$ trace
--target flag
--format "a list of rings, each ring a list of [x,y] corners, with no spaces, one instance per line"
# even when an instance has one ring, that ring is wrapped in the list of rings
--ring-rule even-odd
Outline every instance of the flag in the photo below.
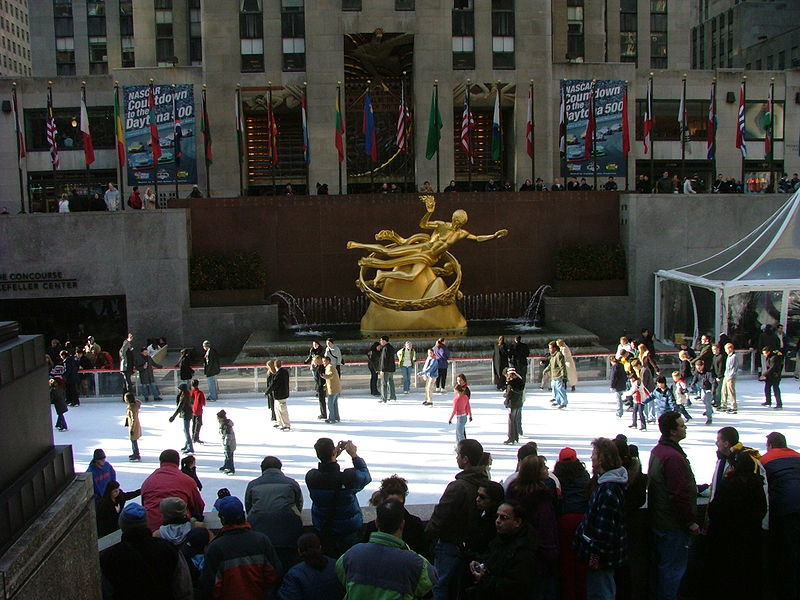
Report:
[[[411,119],[410,110],[405,100],[404,87],[403,81],[401,83],[401,97],[398,112],[396,128],[396,145],[400,152],[408,153],[410,149],[409,142],[409,136],[411,125]]]
[[[364,151],[366,155],[370,156],[373,163],[378,162],[378,152],[376,132],[371,96],[366,90],[364,97],[362,127],[362,132],[364,135]]]
[[[591,158],[594,144],[596,127],[595,114],[595,106],[594,102],[595,92],[595,86],[593,82],[590,92],[587,122],[584,137],[584,158],[587,159]]]
[[[270,100],[268,110],[269,135],[270,143],[270,151],[273,164],[275,166],[279,165],[278,142],[278,128],[273,109],[271,101]]]
[[[154,93],[153,85],[151,84],[148,91],[149,119],[151,149],[154,163],[157,166],[158,160],[162,155],[156,119],[156,115]]]
[[[740,88],[740,99],[739,103],[737,127],[736,138],[736,148],[740,149],[743,158],[747,156],[747,151],[745,137],[745,85],[743,81]]]
[[[682,89],[681,94],[679,105],[679,109],[677,117],[682,142],[684,139],[684,131],[686,119],[685,118],[686,114],[685,83],[684,79],[684,85]]]
[[[426,145],[426,157],[429,161],[438,153],[441,131],[443,124],[441,115],[438,104],[438,87],[435,85],[433,90],[429,115],[429,124]]]
[[[202,128],[204,144],[206,166],[212,165],[213,161],[212,146],[211,129],[209,117],[206,104],[206,98],[205,91],[204,89],[202,100]]]
[[[345,157],[343,137],[345,133],[345,127],[341,111],[338,90],[335,108],[335,146],[337,150],[339,164],[340,163],[344,162]]]
[[[708,115],[707,130],[707,159],[712,161],[715,157],[715,139],[717,123],[715,99],[716,88],[715,84],[712,83],[710,95],[710,99]]]
[[[236,122],[235,124],[237,140],[237,150],[239,162],[243,163],[243,127],[239,92],[237,88],[237,93],[235,97],[235,116]]]
[[[470,109],[469,96],[469,89],[468,86],[465,90],[464,110],[463,110],[462,116],[460,142],[465,154],[469,157],[470,163],[474,163],[474,159],[471,144],[471,133],[474,127],[474,119]]]
[[[626,83],[623,91],[622,110],[621,119],[622,117],[622,148],[623,156],[627,159],[630,149],[630,136],[628,120],[628,104],[627,85]]]
[[[49,148],[52,164],[54,169],[58,169],[60,166],[60,160],[57,143],[57,129],[53,113],[51,94],[48,94],[47,107],[46,136],[46,140]]]
[[[560,99],[559,122],[559,144],[560,156],[563,161],[566,157],[566,151],[567,147],[566,142],[566,106],[565,89],[563,81],[560,88]]]
[[[119,99],[119,90],[117,86],[115,90],[114,112],[115,128],[115,137],[119,166],[125,165],[124,129],[123,130]]]
[[[501,148],[502,144],[500,116],[500,91],[497,87],[492,123],[492,132],[491,155],[492,160],[500,160],[501,156]]]
[[[528,95],[527,110],[526,139],[527,153],[529,157],[533,158],[534,149],[533,144],[533,123],[532,100],[532,90],[529,89]]]
[[[182,128],[179,120],[176,120],[174,124],[174,136],[173,140],[174,144],[174,150],[175,168],[179,170],[182,156],[182,136],[183,138]]]
[[[305,93],[303,93],[300,99],[301,113],[304,160],[306,164],[310,164],[310,149],[308,132],[307,113],[307,101]]]
[[[772,161],[773,155],[774,122],[773,117],[773,84],[771,83],[769,87],[767,106],[767,109],[764,117],[765,139],[764,144],[765,156],[765,160]]]
[[[14,90],[13,99],[13,108],[17,138],[19,166],[22,168],[22,161],[26,156],[26,151],[24,135],[20,126],[19,113],[16,90]]]
[[[87,167],[92,164],[95,160],[93,145],[88,117],[88,113],[85,101],[85,94],[82,94],[81,103],[81,118],[80,127],[82,134],[85,159],[85,163]]]
[[[651,135],[651,131],[655,120],[652,111],[652,78],[648,82],[645,111],[643,117],[644,117],[643,124],[643,138],[644,154],[648,154],[650,147],[648,147],[652,144]]]

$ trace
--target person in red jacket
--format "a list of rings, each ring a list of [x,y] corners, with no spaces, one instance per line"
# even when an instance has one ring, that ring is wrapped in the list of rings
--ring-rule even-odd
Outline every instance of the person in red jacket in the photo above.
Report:
[[[159,457],[160,465],[143,483],[141,487],[142,502],[147,511],[148,528],[153,531],[159,528],[162,523],[161,513],[159,508],[161,500],[168,497],[178,497],[186,502],[187,510],[191,516],[202,519],[205,505],[194,480],[180,471],[180,454],[175,450],[169,449],[163,451]]]
[[[205,394],[199,389],[199,381],[193,378],[191,385],[190,395],[192,403],[192,441],[198,443],[202,444],[206,443],[199,439],[199,433],[203,423],[202,419],[203,409],[206,403]]]

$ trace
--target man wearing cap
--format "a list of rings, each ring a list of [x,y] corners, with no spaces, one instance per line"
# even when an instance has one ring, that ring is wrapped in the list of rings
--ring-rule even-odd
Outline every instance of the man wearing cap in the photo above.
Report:
[[[180,471],[180,456],[176,450],[169,449],[163,451],[160,456],[160,467],[153,472],[143,483],[141,487],[142,502],[147,510],[148,528],[152,531],[158,530],[162,523],[162,516],[159,508],[162,500],[171,497],[181,498],[187,504],[187,510],[191,516],[202,518],[205,505],[194,480]]]
[[[204,374],[206,377],[209,389],[207,402],[216,402],[218,397],[218,389],[216,377],[221,371],[219,359],[217,351],[211,347],[210,341],[206,340],[202,343],[205,351],[204,358]]]
[[[219,600],[253,600],[266,598],[280,580],[282,567],[269,538],[262,533],[252,530],[251,525],[246,522],[244,507],[240,499],[234,496],[228,496],[218,500],[218,514],[223,527],[208,547],[200,581],[203,598]]]
[[[120,542],[102,551],[99,558],[101,567],[103,598],[171,598],[183,600],[191,600],[193,596],[192,580],[185,560],[176,547],[164,540],[152,536],[148,528],[145,509],[139,503],[127,503],[119,515],[119,524],[122,531]]]
[[[92,460],[86,471],[92,474],[95,501],[98,503],[103,496],[107,485],[110,481],[117,479],[115,471],[113,467],[106,459],[106,455],[103,449],[98,448],[94,451]]]
[[[524,382],[518,374],[515,368],[506,368],[506,388],[504,404],[509,410],[508,421],[508,436],[503,444],[509,445],[518,443],[519,439],[522,434],[522,409],[524,402]]]
[[[379,505],[376,510],[376,523],[378,531],[370,534],[368,543],[356,544],[338,559],[336,566],[337,576],[347,590],[347,598],[381,598],[385,597],[418,598],[425,597],[437,582],[436,572],[431,564],[423,557],[410,549],[403,539],[403,533],[405,521],[405,510],[402,501],[390,500]]]

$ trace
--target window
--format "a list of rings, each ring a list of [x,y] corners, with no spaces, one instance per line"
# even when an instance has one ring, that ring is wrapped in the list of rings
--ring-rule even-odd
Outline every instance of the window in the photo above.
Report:
[[[202,37],[200,0],[189,0],[189,60],[191,65],[202,65]]]
[[[758,70],[762,70],[762,61],[761,59],[757,59],[755,62],[755,69]]]
[[[413,11],[415,8],[415,4],[414,0],[395,0],[395,11]]]
[[[88,1],[87,4],[87,15],[90,17],[100,16],[105,17],[105,1]]]
[[[569,60],[583,60],[585,55],[584,46],[584,17],[583,0],[567,0],[567,53],[566,58]]]
[[[133,37],[127,36],[121,38],[122,67],[135,67],[135,46]]]
[[[72,11],[72,0],[53,0],[54,12],[54,17],[59,18],[69,17],[70,18],[73,16]]]
[[[282,0],[281,26],[282,34],[283,71],[301,71],[305,69],[304,8],[304,0]]]
[[[666,0],[651,0],[650,32],[651,38],[651,68],[658,69],[664,69],[668,68],[667,27],[668,23],[666,10],[667,6]],[[712,28],[716,21],[712,21]],[[714,55],[712,52],[712,61]]]
[[[638,22],[637,5],[636,0],[621,0],[620,5],[620,62],[627,62],[636,63],[638,54]]]
[[[493,69],[514,69],[514,0],[492,0],[492,36]]]
[[[74,38],[70,37],[56,38],[56,63],[58,75],[75,75],[75,63]]]
[[[263,6],[261,0],[241,0],[240,7],[240,34],[241,72],[264,72],[263,28],[263,15],[262,10]]]
[[[342,11],[362,11],[362,0],[342,0]]]
[[[174,64],[174,58],[175,54],[174,50],[173,27],[173,14],[171,10],[161,8],[166,4],[165,0],[158,0],[155,5],[160,8],[155,11],[156,29],[156,61],[159,66],[168,66]]]
[[[468,8],[453,8],[452,17],[453,69],[474,69],[475,64],[474,43],[474,12]]]
[[[162,9],[171,11],[173,7],[173,3],[172,0],[154,0],[154,6],[156,10]]]
[[[778,56],[778,60],[777,69],[780,70],[784,70],[786,67],[785,62],[785,51],[779,51]]]
[[[107,55],[107,42],[106,37],[89,37],[89,51],[90,73],[93,74],[104,74],[108,72]]]

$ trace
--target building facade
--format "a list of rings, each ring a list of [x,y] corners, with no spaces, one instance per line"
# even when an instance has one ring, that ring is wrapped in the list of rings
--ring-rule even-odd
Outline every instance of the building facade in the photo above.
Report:
[[[0,76],[27,77],[32,76],[32,68],[28,5],[28,0],[3,0],[0,4]]]
[[[34,78],[17,78],[27,155],[18,171],[13,144],[3,144],[3,198],[10,211],[24,205],[47,211],[61,192],[90,196],[119,180],[126,195],[132,185],[157,186],[161,200],[188,193],[193,183],[212,196],[281,194],[290,183],[297,193],[315,192],[317,182],[327,184],[331,193],[368,191],[392,184],[409,191],[428,181],[441,190],[453,179],[460,190],[482,189],[491,178],[518,187],[527,178],[541,177],[547,184],[576,172],[571,157],[583,143],[581,136],[571,136],[572,149],[561,149],[559,129],[562,81],[611,81],[626,86],[630,152],[614,165],[619,186],[632,188],[639,173],[697,174],[707,189],[717,172],[758,183],[752,191],[761,189],[771,172],[799,170],[797,143],[799,122],[795,101],[800,78],[790,69],[747,72],[748,154],[744,162],[735,142],[739,90],[744,68],[698,68],[698,47],[691,43],[701,16],[697,3],[662,0],[534,0],[370,0],[303,0],[211,2],[184,0],[125,1],[41,0],[32,3],[30,18]],[[193,125],[169,105],[159,114],[159,137],[167,156],[154,164],[143,117],[124,101],[152,84],[168,105],[171,86],[189,86]],[[758,122],[773,82],[776,118],[772,160],[767,162]],[[79,128],[80,92],[84,80],[96,160],[87,170]],[[43,118],[49,87],[52,91],[60,164],[54,171]],[[653,143],[646,154],[641,140],[645,93],[653,73]],[[114,140],[115,83],[119,87],[126,153],[120,170]],[[715,160],[706,158],[710,86],[717,80]],[[686,77],[686,126],[682,137],[677,117],[684,73]],[[402,98],[407,109],[405,146],[398,147],[397,124]],[[431,139],[429,121],[434,90],[442,128]],[[472,115],[467,152],[461,138],[466,100]],[[209,152],[203,134],[203,96],[212,134]],[[14,139],[14,119],[0,121],[2,139]],[[341,112],[342,153],[336,144],[336,99]],[[601,156],[613,142],[600,141],[591,156]],[[174,142],[178,117],[183,118],[180,147]],[[371,123],[364,119],[365,95],[369,91]],[[605,133],[621,134],[619,125]]]

